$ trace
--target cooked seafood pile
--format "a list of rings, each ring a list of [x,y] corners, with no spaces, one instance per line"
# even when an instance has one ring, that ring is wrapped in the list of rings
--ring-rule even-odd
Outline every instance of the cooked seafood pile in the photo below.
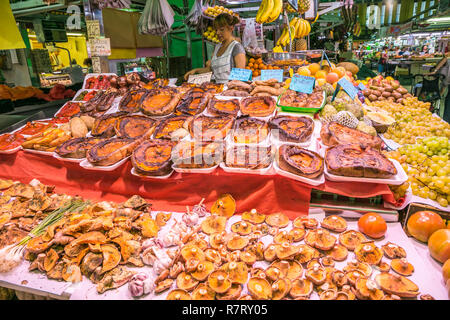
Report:
[[[282,212],[265,215],[252,210],[236,217],[236,203],[230,194],[219,196],[208,212],[202,202],[181,215],[151,211],[151,204],[136,195],[122,203],[103,202],[89,203],[77,212],[67,211],[61,219],[47,227],[42,234],[33,238],[27,243],[24,258],[30,262],[29,270],[38,270],[51,279],[78,283],[84,277],[95,283],[98,294],[127,284],[130,297],[147,296],[175,300],[238,299],[242,300],[261,299],[291,299],[302,300],[317,297],[328,300],[394,300],[417,297],[420,292],[418,286],[409,278],[414,272],[414,267],[407,259],[407,252],[395,243],[369,240],[362,233],[348,228],[346,220],[336,215],[327,216],[321,223],[312,217],[299,217],[291,221]],[[71,197],[53,193],[53,188],[35,182],[31,185],[1,180],[0,187],[2,191],[0,207],[1,217],[1,247],[19,240],[50,211]]]

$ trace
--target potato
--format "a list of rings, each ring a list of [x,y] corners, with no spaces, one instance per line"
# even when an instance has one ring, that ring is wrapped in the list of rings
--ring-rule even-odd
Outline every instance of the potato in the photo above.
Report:
[[[388,85],[384,87],[384,90],[388,92],[393,92],[394,88],[393,90],[393,87],[392,87]]]
[[[86,125],[80,118],[76,117],[75,117],[70,120],[70,128],[72,133],[72,137],[76,138],[85,137],[89,130],[88,129]]]
[[[79,118],[84,122],[88,129],[89,130],[91,130],[95,121],[95,118],[94,118],[90,116],[86,116],[84,115]]]
[[[370,95],[368,96],[370,97],[368,97],[370,101],[376,101],[378,97],[376,95],[372,94]]]
[[[398,92],[402,94],[407,94],[408,92],[405,88],[401,87],[397,89]]]
[[[372,94],[378,97],[380,97],[382,93],[380,93],[382,92],[378,90],[374,90],[373,89]]]
[[[401,98],[402,98],[402,94],[401,94],[397,92],[393,92],[392,96],[397,100]]]
[[[386,91],[384,91],[383,93],[382,91],[382,96],[387,98],[391,96],[391,93]]]

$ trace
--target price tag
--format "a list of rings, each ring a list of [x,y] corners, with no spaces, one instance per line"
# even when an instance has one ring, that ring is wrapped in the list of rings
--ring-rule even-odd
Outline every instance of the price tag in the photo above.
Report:
[[[362,90],[363,91],[367,89],[363,83],[359,83],[358,88]]]
[[[288,0],[288,2],[292,8],[296,11],[298,10],[298,1],[296,0]]]
[[[271,79],[275,79],[279,82],[282,82],[283,80],[283,71],[282,69],[266,70],[262,69],[264,70],[261,70],[261,80],[263,81]]]
[[[107,56],[111,55],[110,39],[108,38],[94,38],[88,40],[91,56]]]
[[[310,94],[312,93],[315,85],[315,78],[313,77],[304,76],[300,75],[294,75],[292,78],[289,89],[290,88],[292,90],[303,93]]]
[[[188,83],[193,83],[199,85],[205,82],[209,82],[210,81],[212,76],[212,72],[207,72],[209,73],[204,73],[200,74],[190,75],[188,78]]]
[[[337,82],[350,97],[352,99],[353,99],[357,96],[358,90],[351,82],[344,78],[341,79]]]
[[[229,78],[229,80],[235,80],[246,81],[250,81],[252,78],[252,70],[249,69],[233,68],[230,73]]]

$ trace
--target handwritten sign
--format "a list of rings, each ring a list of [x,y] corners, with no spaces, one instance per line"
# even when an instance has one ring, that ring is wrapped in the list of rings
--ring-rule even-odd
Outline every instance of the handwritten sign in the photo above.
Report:
[[[100,25],[99,20],[86,20],[86,26],[88,38],[93,38],[100,37]]]
[[[235,80],[246,81],[250,81],[252,78],[252,70],[249,69],[233,68],[232,69],[229,76],[229,80]]]
[[[194,75],[190,75],[188,78],[188,83],[193,83],[199,85],[205,82],[209,82],[211,80],[212,72],[210,72],[206,73],[198,74]]]
[[[352,99],[353,99],[357,96],[358,90],[351,82],[344,78],[341,79],[337,82],[350,97]]]
[[[359,83],[358,88],[363,91],[367,89],[363,83]]]
[[[91,56],[107,56],[111,55],[110,39],[108,38],[95,38],[93,39],[89,39],[88,42],[90,49]]]
[[[266,70],[262,69],[264,70],[261,70],[261,80],[263,81],[271,79],[275,79],[279,82],[282,82],[283,80],[283,71],[282,69]]]
[[[289,89],[296,91],[308,94],[311,94],[313,91],[315,83],[315,78],[313,77],[304,76],[298,75],[294,75],[292,78]]]

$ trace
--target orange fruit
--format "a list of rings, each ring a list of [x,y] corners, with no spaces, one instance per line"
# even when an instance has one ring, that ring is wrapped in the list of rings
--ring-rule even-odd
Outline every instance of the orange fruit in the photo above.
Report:
[[[251,61],[248,65],[248,67],[252,68],[253,67],[253,63]]]
[[[302,67],[297,70],[297,74],[304,76],[311,76],[311,74],[310,70],[306,67]]]
[[[249,60],[252,64],[253,62],[254,64],[255,60],[254,58],[250,58]]]
[[[326,80],[322,78],[317,78],[319,79],[316,79],[315,85],[317,86],[321,86],[325,84],[326,82]]]
[[[320,70],[315,73],[315,78],[317,79],[321,78],[325,79],[327,74],[328,73],[324,70]]]
[[[342,78],[346,73],[346,69],[343,67],[339,67],[332,69],[333,70],[331,71],[337,74],[338,74],[339,78]]]
[[[331,72],[327,74],[325,78],[328,83],[332,84],[338,81],[339,79],[339,75],[337,73]]]
[[[312,75],[313,75],[320,70],[320,68],[319,64],[315,63],[313,63],[309,65],[308,68],[311,74]]]

